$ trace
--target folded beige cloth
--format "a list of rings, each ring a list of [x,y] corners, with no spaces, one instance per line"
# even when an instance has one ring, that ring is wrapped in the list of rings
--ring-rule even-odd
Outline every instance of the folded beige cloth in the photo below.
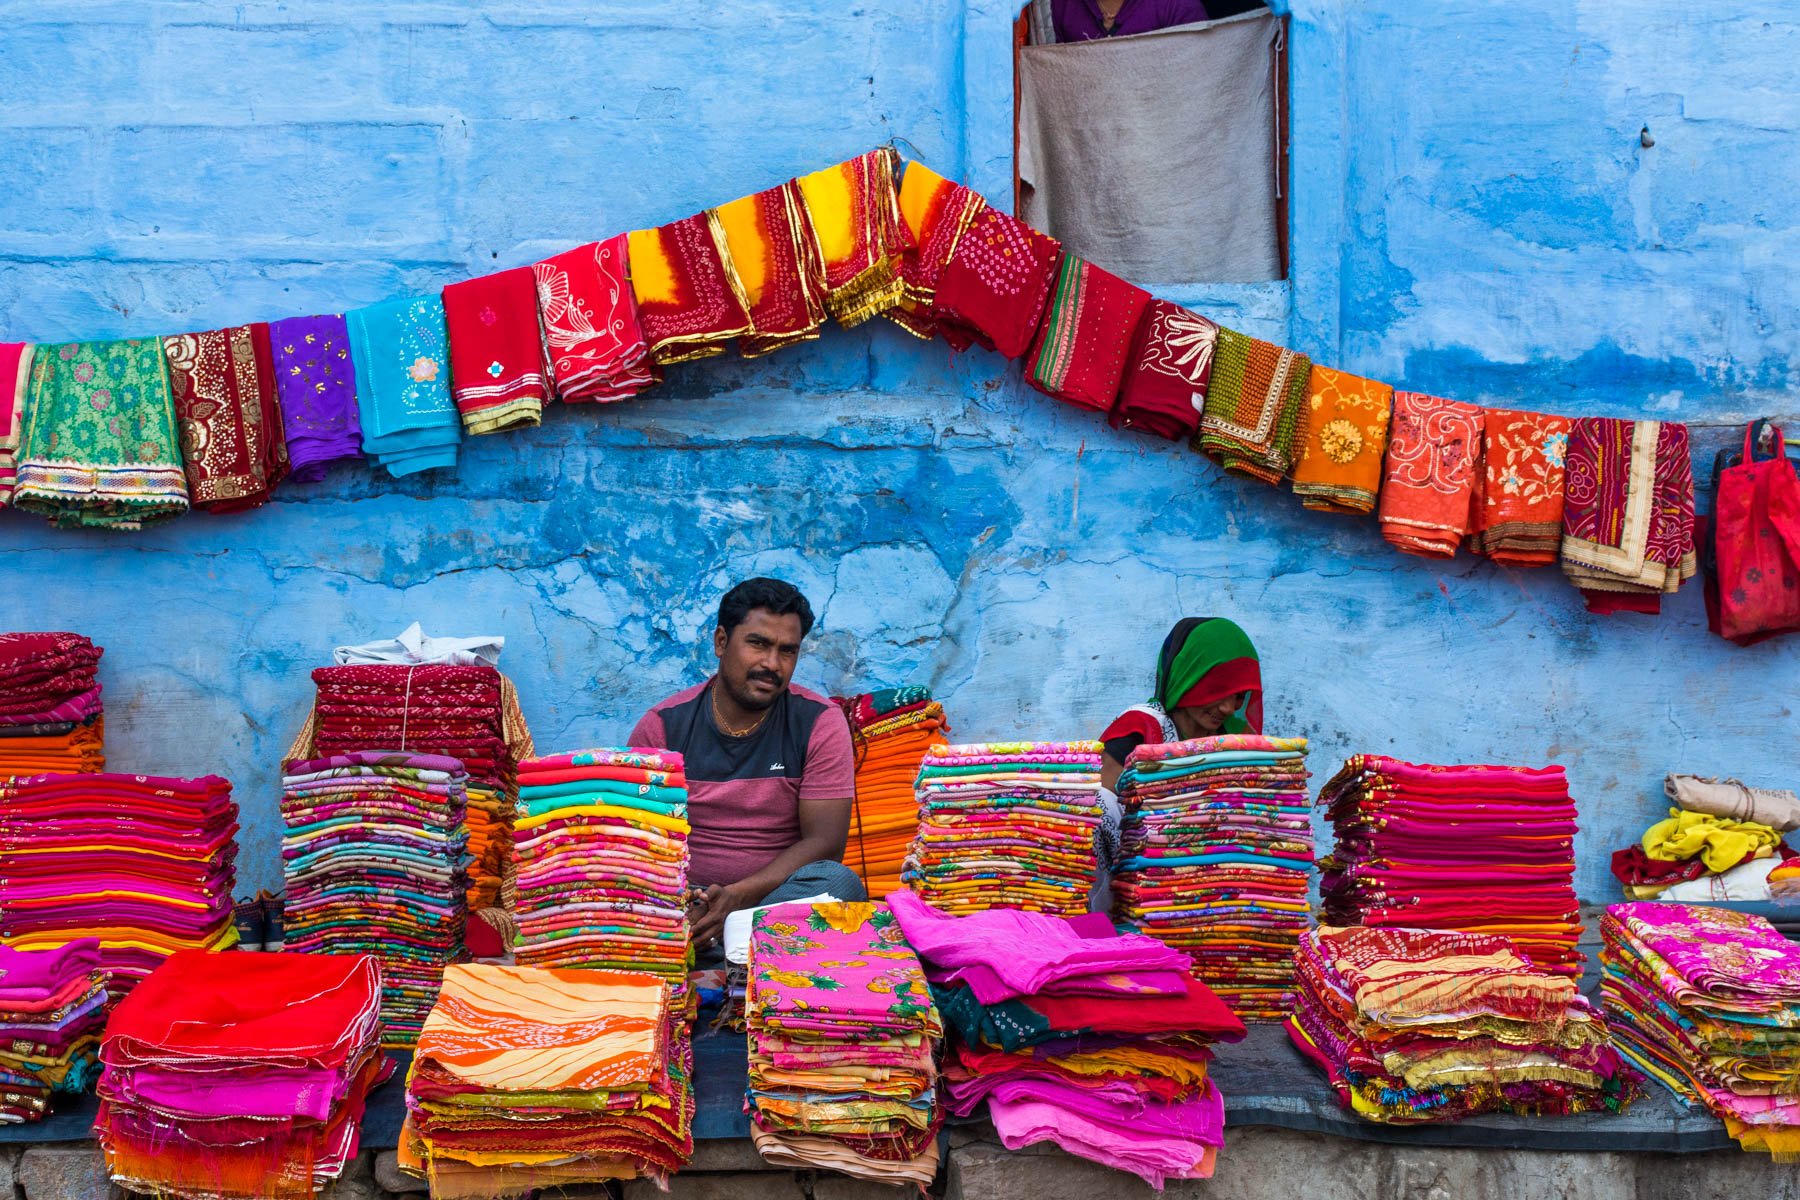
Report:
[[[1800,799],[1793,791],[1753,788],[1733,779],[1722,781],[1688,775],[1669,774],[1665,781],[1665,792],[1669,799],[1685,810],[1768,825],[1780,832],[1787,832],[1800,828]]]

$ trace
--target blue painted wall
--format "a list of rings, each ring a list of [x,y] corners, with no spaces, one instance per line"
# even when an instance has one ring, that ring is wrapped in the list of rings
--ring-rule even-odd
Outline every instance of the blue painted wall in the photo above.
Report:
[[[1583,809],[1583,896],[1613,897],[1604,857],[1656,815],[1659,778],[1675,768],[1794,786],[1796,642],[1735,650],[1706,634],[1697,587],[1660,619],[1590,618],[1559,574],[1425,563],[1388,552],[1371,523],[1304,513],[1289,495],[1225,477],[1204,461],[1050,405],[982,351],[956,358],[877,324],[762,360],[680,367],[657,393],[618,408],[555,410],[542,430],[469,442],[458,472],[401,482],[350,469],[246,517],[196,516],[138,536],[79,535],[0,513],[0,628],[77,627],[105,645],[110,762],[125,770],[229,775],[246,810],[245,884],[275,884],[275,766],[310,701],[308,674],[338,642],[390,635],[415,618],[435,632],[500,631],[540,747],[615,742],[645,706],[705,670],[710,611],[724,585],[758,571],[802,584],[823,616],[800,678],[827,690],[920,679],[940,689],[962,738],[1085,736],[1145,691],[1153,647],[1180,613],[1235,615],[1265,650],[1271,729],[1314,737],[1319,775],[1352,753],[1568,765]],[[924,159],[1004,201],[1010,193],[1010,4],[1000,0],[631,2],[472,5],[305,3],[1,3],[0,338],[157,334],[357,305],[532,259],[597,235],[675,218],[900,136]],[[1800,117],[1800,20],[1782,0],[1743,0],[1717,22],[1678,0],[1292,1],[1293,277],[1290,283],[1169,292],[1228,322],[1354,370],[1466,399],[1691,421],[1709,446],[1749,414],[1788,411],[1800,326],[1794,125]]]

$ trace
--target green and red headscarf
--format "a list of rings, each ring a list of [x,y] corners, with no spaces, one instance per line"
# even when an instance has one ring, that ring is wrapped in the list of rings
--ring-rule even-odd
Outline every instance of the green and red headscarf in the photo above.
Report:
[[[1244,697],[1243,705],[1223,725],[1221,733],[1261,733],[1263,720],[1260,664],[1256,649],[1243,628],[1225,618],[1185,618],[1174,625],[1158,654],[1154,698],[1166,712],[1173,713],[1176,709],[1209,704],[1238,694]]]

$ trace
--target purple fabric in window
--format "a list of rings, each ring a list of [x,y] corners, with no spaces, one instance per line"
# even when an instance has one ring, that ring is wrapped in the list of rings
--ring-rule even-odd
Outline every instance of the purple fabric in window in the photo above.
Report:
[[[1053,0],[1053,18],[1058,42],[1069,42],[1146,33],[1173,26],[1206,21],[1208,16],[1203,0],[1124,0],[1111,29],[1106,26],[1097,0]]]

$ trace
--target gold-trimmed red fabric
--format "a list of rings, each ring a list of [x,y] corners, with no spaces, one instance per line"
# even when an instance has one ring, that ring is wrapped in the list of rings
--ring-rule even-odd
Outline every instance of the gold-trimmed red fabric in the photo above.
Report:
[[[719,355],[731,339],[753,331],[746,301],[728,257],[724,234],[714,213],[705,212],[652,229],[632,231],[628,236],[630,279],[640,322],[654,362],[664,365]]]
[[[289,468],[284,427],[276,395],[272,347],[267,323],[256,323],[205,332],[164,337],[163,344],[192,507],[217,513],[240,511],[263,505]]]
[[[892,147],[881,147],[838,165],[797,178],[824,269],[826,309],[841,326],[850,327],[892,308],[902,296],[899,262],[910,241],[901,217],[897,191],[899,156]]]
[[[816,339],[825,316],[823,266],[798,181],[793,181],[732,201],[712,211],[724,233],[732,267],[742,287],[753,329],[739,339],[739,351],[746,357],[756,357],[800,341]]]
[[[938,283],[961,237],[987,203],[971,189],[947,180],[919,162],[908,162],[902,178],[899,199],[902,220],[912,245],[902,256],[899,271],[902,288],[900,300],[884,314],[912,335],[928,340],[938,332],[932,310]]]

